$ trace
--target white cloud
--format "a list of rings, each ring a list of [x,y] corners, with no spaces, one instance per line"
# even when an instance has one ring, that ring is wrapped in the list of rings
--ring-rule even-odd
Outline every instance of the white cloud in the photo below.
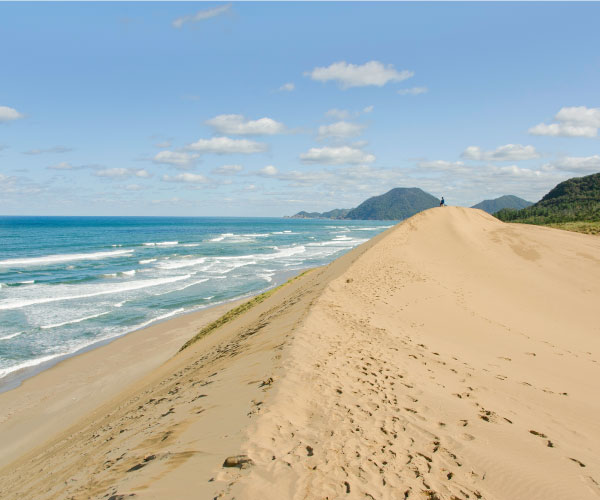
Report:
[[[541,123],[529,129],[529,133],[533,135],[573,137],[596,137],[598,134],[598,128],[600,128],[600,108],[588,108],[583,105],[578,107],[565,107],[561,108],[554,118],[557,123],[545,124],[547,123]]]
[[[277,90],[282,91],[290,92],[294,90],[295,90],[295,85],[293,82],[289,82],[284,84]]]
[[[327,67],[316,67],[310,72],[304,74],[317,81],[326,82],[332,80],[338,82],[341,88],[345,89],[353,87],[372,86],[382,87],[389,82],[400,82],[412,77],[415,72],[404,70],[399,72],[395,70],[391,64],[385,65],[378,61],[370,61],[362,65],[349,64],[344,61],[340,61],[332,64]]]
[[[154,156],[153,161],[155,163],[172,165],[176,167],[183,168],[188,168],[192,166],[196,161],[199,157],[199,155],[195,154],[165,150],[158,153]]]
[[[221,175],[233,175],[242,171],[243,167],[240,165],[223,165],[212,170],[213,175],[214,174]]]
[[[259,170],[259,174],[265,176],[269,176],[269,177],[277,175],[279,171],[276,167],[272,165],[269,165]]]
[[[365,107],[363,110],[364,113],[371,113],[373,111],[374,107],[374,105],[372,105]]]
[[[56,146],[52,147],[43,149],[34,149],[26,151],[23,154],[33,155],[37,155],[49,153],[64,153],[72,151],[72,148],[70,148],[62,146]]]
[[[6,106],[0,106],[0,123],[5,122],[11,121],[23,118],[23,115],[13,108]]]
[[[124,188],[129,191],[140,191],[144,189],[144,187],[138,184],[129,184],[124,187]]]
[[[209,182],[208,178],[201,174],[187,173],[182,173],[174,176],[164,175],[162,176],[162,180],[166,182],[171,182],[190,183],[194,184],[205,183]]]
[[[187,146],[188,149],[204,153],[225,154],[249,154],[263,152],[268,149],[266,144],[244,139],[232,139],[228,137],[216,137],[209,139],[201,139]]]
[[[598,128],[600,128],[600,108],[588,108],[584,106],[577,107],[565,107],[561,108],[555,117],[555,120],[562,122],[571,123],[583,126],[588,126]]]
[[[411,87],[413,88],[402,89],[398,90],[398,94],[403,95],[418,95],[423,94],[428,92],[428,88],[426,87]]]
[[[541,123],[529,129],[529,133],[533,135],[548,136],[577,137],[597,137],[598,128],[587,126],[577,126],[565,123],[555,124],[547,124]]]
[[[483,161],[514,161],[527,160],[539,158],[539,154],[536,150],[534,146],[529,145],[525,146],[518,144],[508,144],[491,151],[485,151],[477,146],[468,146],[461,155],[462,158],[470,160]]]
[[[243,115],[235,114],[223,114],[208,120],[205,123],[215,129],[218,133],[234,135],[272,135],[284,133],[286,129],[283,124],[272,119],[266,117],[255,120],[246,120]]]
[[[317,139],[321,140],[329,138],[336,138],[340,139],[358,136],[364,130],[365,126],[363,125],[344,121],[340,121],[329,125],[323,125],[319,127]]]
[[[333,108],[333,109],[328,110],[325,114],[326,117],[334,119],[343,120],[348,119],[351,115],[351,113],[347,110]]]
[[[148,178],[152,175],[144,169],[118,168],[105,168],[96,170],[94,174],[99,177],[114,178],[126,178],[131,177]]]
[[[80,166],[74,166],[72,165],[68,162],[61,162],[57,164],[49,166],[46,168],[53,170],[73,170],[83,168]]]
[[[591,173],[600,172],[600,154],[587,157],[566,157],[545,166],[578,173]]]
[[[194,23],[215,17],[222,14],[226,12],[231,8],[231,4],[227,4],[227,5],[216,7],[215,8],[198,11],[197,13],[185,16],[180,17],[176,19],[172,22],[172,26],[178,29],[182,28],[185,23]]]
[[[458,171],[465,172],[468,170],[465,166],[463,162],[459,161],[454,162],[442,160],[436,160],[432,161],[421,161],[416,164],[420,168],[433,170],[440,171],[452,171],[456,172]]]
[[[366,153],[359,149],[348,146],[342,146],[338,147],[311,148],[307,153],[300,154],[301,161],[305,163],[316,164],[326,164],[333,165],[370,163],[375,161],[375,156],[371,154]]]

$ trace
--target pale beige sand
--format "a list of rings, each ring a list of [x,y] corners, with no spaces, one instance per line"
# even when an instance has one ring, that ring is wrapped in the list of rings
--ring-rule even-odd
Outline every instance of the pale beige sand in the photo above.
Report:
[[[200,329],[243,301],[238,300],[192,313],[133,332],[101,347],[67,359],[44,372],[25,381],[16,389],[0,394],[0,468],[54,434],[67,429],[82,417],[117,395],[128,385],[151,372],[174,355],[186,341]]]
[[[0,498],[101,498],[116,494],[135,494],[137,498],[242,498],[507,499],[583,499],[600,497],[600,238],[541,227],[505,224],[478,210],[447,207],[427,210],[350,252],[326,268],[316,270],[286,286],[258,306],[169,361],[53,441],[0,471]],[[255,465],[243,470],[221,468],[225,456],[248,453]]]

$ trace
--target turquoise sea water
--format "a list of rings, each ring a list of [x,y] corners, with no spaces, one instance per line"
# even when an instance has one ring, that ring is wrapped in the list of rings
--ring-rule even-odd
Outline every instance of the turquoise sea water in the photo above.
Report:
[[[70,217],[0,217],[0,388],[11,380],[83,349],[165,319],[264,290],[295,271],[324,264],[389,227],[392,223],[375,221],[343,221],[264,218]]]

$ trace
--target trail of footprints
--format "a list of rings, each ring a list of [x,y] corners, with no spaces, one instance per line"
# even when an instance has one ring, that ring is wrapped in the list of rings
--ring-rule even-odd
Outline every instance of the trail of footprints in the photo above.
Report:
[[[499,415],[494,409],[485,407],[479,395],[480,389],[468,383],[475,368],[455,357],[445,359],[440,353],[431,351],[422,343],[417,343],[407,335],[397,337],[384,329],[371,326],[368,318],[357,318],[332,302],[329,310],[348,335],[343,342],[324,333],[316,335],[314,352],[305,354],[316,358],[311,374],[317,382],[312,393],[321,396],[310,402],[314,408],[310,417],[316,425],[306,428],[296,427],[290,422],[282,422],[272,434],[273,449],[287,449],[283,456],[272,456],[272,463],[282,462],[300,477],[296,485],[299,498],[339,498],[343,497],[381,499],[385,498],[446,500],[485,499],[487,494],[480,486],[486,477],[486,471],[464,461],[455,445],[457,437],[466,444],[477,439],[477,431],[469,431],[471,422],[475,420],[492,425],[514,425],[514,416]],[[462,402],[463,417],[451,422],[439,422],[434,408],[427,407],[421,400],[424,377]],[[557,444],[542,432],[530,430],[531,435],[542,440],[551,453]],[[575,457],[566,457],[581,469],[587,466]],[[508,376],[489,373],[498,380],[505,381]],[[365,295],[360,298],[375,305],[374,298]],[[512,362],[510,357],[498,357],[503,362]],[[217,498],[227,497],[228,487]],[[342,443],[341,448],[331,445],[334,439],[336,443]],[[588,480],[598,485],[590,476]]]

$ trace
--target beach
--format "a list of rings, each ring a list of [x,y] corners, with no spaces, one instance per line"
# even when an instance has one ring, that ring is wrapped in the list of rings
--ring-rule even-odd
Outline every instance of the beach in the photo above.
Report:
[[[242,498],[505,499],[591,499],[600,496],[600,329],[597,306],[600,295],[600,238],[537,226],[503,223],[480,210],[447,207],[426,210],[370,239],[329,264],[301,275],[179,352],[179,348],[205,325],[241,303],[227,304],[163,322],[66,361],[25,381],[19,388],[0,394],[1,419],[0,496],[7,499],[119,498]],[[239,467],[223,467],[226,458],[243,455]]]

